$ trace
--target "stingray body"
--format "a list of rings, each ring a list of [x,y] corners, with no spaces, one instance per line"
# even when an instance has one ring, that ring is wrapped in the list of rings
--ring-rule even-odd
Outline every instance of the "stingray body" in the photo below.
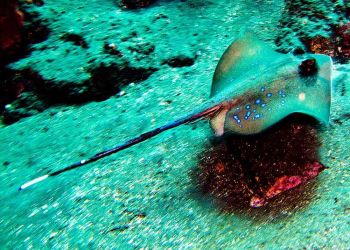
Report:
[[[54,172],[41,176],[24,184],[19,188],[22,190],[49,177],[58,175],[64,172],[77,168],[95,161],[144,141],[174,127],[208,117],[215,134],[219,136],[226,132],[240,134],[254,134],[268,128],[290,114],[298,112],[313,116],[320,121],[327,124],[329,119],[331,95],[331,76],[332,62],[330,57],[323,55],[310,55],[308,59],[297,57],[290,54],[283,54],[274,51],[266,44],[258,40],[249,34],[232,43],[221,57],[214,74],[210,98],[204,105],[197,110],[177,120],[170,122],[165,125],[138,136],[113,148],[94,155],[90,159],[85,159]]]
[[[251,134],[258,133],[274,124],[290,114],[297,112],[306,114],[314,117],[327,125],[329,120],[331,93],[331,76],[332,62],[330,57],[325,55],[312,55],[313,60],[315,60],[317,71],[306,75],[301,73],[300,66],[305,59],[296,57],[290,54],[282,54],[274,51],[264,43],[256,39],[251,34],[234,42],[226,51],[220,60],[214,74],[211,92],[211,98],[224,105],[219,113],[211,119],[211,125],[216,135],[221,135],[225,132],[241,134]]]

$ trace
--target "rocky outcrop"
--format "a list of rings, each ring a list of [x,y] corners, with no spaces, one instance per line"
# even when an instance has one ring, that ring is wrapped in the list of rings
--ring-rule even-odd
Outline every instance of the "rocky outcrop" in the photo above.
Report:
[[[340,62],[346,62],[350,57],[350,21],[349,17],[350,13],[350,1],[336,1],[332,0],[318,1],[300,0],[294,1],[286,1],[286,6],[281,19],[279,29],[279,33],[275,41],[280,51],[287,52],[296,49],[300,51],[300,47],[309,52],[326,54],[331,56]]]
[[[46,79],[38,72],[34,71],[30,68],[18,71],[6,69],[1,72],[0,87],[2,91],[0,95],[0,111],[4,118],[4,123],[9,124],[15,122],[24,117],[28,117],[44,110],[51,105],[56,104],[77,104],[95,100],[99,101],[104,100],[118,93],[122,87],[130,83],[136,83],[147,79],[151,74],[157,70],[156,68],[146,68],[130,66],[127,62],[122,63],[113,63],[109,64],[101,63],[88,69],[91,77],[85,80],[79,82],[67,81],[55,79]]]
[[[11,47],[9,41],[16,41],[17,50],[13,56],[7,55],[3,57],[0,72],[0,113],[7,124],[15,122],[22,118],[35,114],[54,104],[74,104],[97,100],[104,100],[118,93],[122,87],[130,83],[136,83],[147,79],[157,68],[144,62],[138,63],[141,59],[146,58],[153,54],[155,46],[148,42],[139,43],[136,32],[132,32],[134,40],[125,39],[126,46],[121,51],[119,47],[120,43],[110,42],[107,34],[104,43],[99,50],[95,49],[93,53],[89,50],[91,45],[91,36],[83,32],[65,30],[59,33],[55,28],[55,34],[50,38],[50,25],[56,21],[45,18],[42,14],[43,1],[22,1],[21,12],[17,10],[17,2],[5,1],[11,8],[12,12],[5,12],[2,8],[3,15],[10,13],[14,14],[23,13],[25,22],[21,19],[23,27],[18,31],[17,36],[11,36],[5,33],[1,49]],[[131,64],[129,55],[128,60],[124,55],[125,51],[136,58]],[[130,7],[135,6],[141,7],[141,1],[130,3]],[[39,59],[35,60],[27,56],[31,53],[37,55]],[[6,29],[7,32],[15,32],[17,29]],[[15,20],[8,18],[9,22]],[[7,67],[8,62],[12,65]],[[61,56],[56,56],[57,52]],[[17,39],[20,35],[21,40]],[[51,38],[54,42],[50,43]],[[50,53],[46,53],[47,49]]]
[[[29,55],[31,51],[31,45],[46,40],[50,31],[49,30],[45,20],[41,19],[37,12],[27,12],[24,8],[19,10],[18,1],[9,1],[5,0],[0,2],[0,111],[6,123],[11,123],[16,121],[23,117],[32,115],[42,111],[46,106],[40,99],[35,91],[36,88],[33,79],[29,77],[28,70],[13,70],[8,68],[7,64]],[[43,3],[39,1],[29,3],[40,7]]]

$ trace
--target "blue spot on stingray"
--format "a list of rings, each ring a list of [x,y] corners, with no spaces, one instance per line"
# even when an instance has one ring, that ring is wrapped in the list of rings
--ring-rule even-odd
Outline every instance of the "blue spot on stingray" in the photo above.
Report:
[[[268,93],[265,95],[269,98],[272,97],[272,93]]]
[[[256,113],[256,109],[254,109],[253,112]]]
[[[264,92],[266,90],[265,87],[261,87],[261,92]]]
[[[249,110],[251,106],[250,105],[246,105],[245,107],[248,111]]]
[[[248,120],[251,114],[250,110],[249,112],[248,110],[244,118],[246,120]]]
[[[278,93],[282,98],[286,97],[286,94],[281,90],[279,90]]]
[[[255,104],[260,104],[262,100],[261,99],[257,99],[255,102]]]
[[[253,120],[261,118],[263,116],[260,114],[255,114]]]
[[[240,125],[241,121],[239,118],[239,117],[236,113],[235,115],[234,113],[233,118],[237,123],[238,124]]]
[[[263,108],[267,106],[267,104],[266,103],[262,103],[261,106]]]

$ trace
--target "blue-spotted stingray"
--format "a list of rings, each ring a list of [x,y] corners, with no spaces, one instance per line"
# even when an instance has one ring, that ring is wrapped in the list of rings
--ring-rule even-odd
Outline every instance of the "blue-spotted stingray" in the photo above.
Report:
[[[330,112],[331,92],[331,81],[332,61],[330,57],[325,55],[305,55],[298,57],[291,54],[284,54],[276,52],[268,45],[257,39],[250,33],[233,42],[226,50],[219,61],[213,77],[210,99],[197,110],[177,120],[170,122],[165,125],[138,136],[111,149],[96,154],[89,159],[85,159],[62,169],[34,179],[22,185],[18,190],[22,190],[49,177],[56,176],[62,173],[88,164],[144,141],[174,127],[201,119],[209,119],[215,135],[220,136],[226,133],[231,133],[248,135],[258,133],[270,127],[292,113],[302,113],[312,116],[324,124],[328,124]]]

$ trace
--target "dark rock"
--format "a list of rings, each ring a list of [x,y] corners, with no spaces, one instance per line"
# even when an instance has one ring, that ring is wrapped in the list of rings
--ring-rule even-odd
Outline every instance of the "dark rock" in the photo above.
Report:
[[[118,93],[124,85],[134,82],[139,82],[147,79],[157,69],[151,68],[144,68],[132,67],[126,61],[118,63],[112,63],[108,65],[101,63],[88,69],[92,77],[82,82],[77,82],[63,81],[55,79],[44,79],[39,73],[28,70],[29,74],[26,75],[27,81],[35,83],[35,90],[38,95],[48,103],[54,104],[57,103],[69,103],[73,104],[77,103],[81,103],[94,100],[103,100]]]
[[[6,167],[10,165],[10,162],[6,161],[5,162],[4,161],[2,165]]]
[[[92,77],[81,82],[73,82],[54,79],[44,79],[39,73],[29,69],[20,71],[6,70],[1,75],[3,78],[0,83],[0,88],[7,91],[1,92],[0,99],[0,115],[3,115],[5,123],[9,124],[15,122],[24,117],[27,117],[39,113],[51,105],[58,104],[76,104],[96,100],[104,100],[116,94],[126,85],[132,83],[136,83],[147,79],[157,69],[153,68],[131,67],[127,61],[122,60],[118,63],[112,63],[107,65],[103,63],[93,66],[88,70]]]
[[[194,64],[195,60],[196,59],[188,56],[182,55],[177,55],[179,56],[172,57],[163,61],[162,64],[166,64],[172,67],[179,67],[192,66]]]
[[[21,119],[22,118],[31,116],[41,112],[47,108],[46,104],[40,100],[38,96],[32,92],[24,92],[21,96],[11,103],[6,105],[3,114],[5,124],[10,124],[15,122]]]
[[[26,45],[38,43],[45,41],[48,37],[50,33],[50,30],[48,26],[48,20],[44,19],[41,18],[38,12],[31,11],[31,12],[24,10],[25,20],[25,24],[23,34],[24,32],[25,44],[28,44]]]
[[[90,83],[91,83],[90,89],[94,96],[98,99],[104,99],[111,96],[117,94],[121,89],[121,87],[133,82],[138,82],[146,80],[151,74],[158,69],[153,68],[149,68],[133,67],[127,64],[121,65],[113,63],[109,65],[102,64],[97,67],[91,69],[90,72],[92,76]]]
[[[6,116],[5,122],[12,123],[20,119],[20,118],[29,116],[32,114],[37,113],[41,111],[46,107],[39,99],[37,90],[37,85],[40,79],[34,76],[34,74],[29,70],[24,70],[20,71],[4,68],[0,70],[0,115]],[[31,109],[35,110],[32,112],[29,110]]]
[[[25,9],[29,7],[22,2],[22,8],[20,13],[17,9],[17,1],[2,1],[1,4],[7,4],[11,3],[12,9],[0,8],[0,13],[10,14],[14,11],[17,16],[9,20],[3,15],[1,19],[0,24],[7,24],[1,22],[11,21],[11,26],[9,23],[5,29],[0,28],[1,32],[0,41],[10,41],[12,38],[17,40],[6,49],[6,46],[0,48],[1,57],[0,60],[0,115],[3,115],[5,123],[12,123],[20,119],[40,112],[46,108],[46,104],[39,100],[38,94],[36,91],[36,81],[32,77],[30,71],[24,70],[9,70],[5,65],[29,54],[31,49],[29,45],[36,43],[41,42],[47,39],[50,31],[47,25],[47,21],[40,18],[39,14],[35,11],[29,12]],[[17,33],[8,33],[7,28],[11,28],[11,32]],[[40,0],[34,4],[41,5]],[[20,36],[16,31],[20,30]],[[24,26],[23,23],[23,16],[24,18]]]
[[[36,0],[30,1],[32,0],[27,0],[27,2],[31,2],[35,5],[40,7],[44,5],[44,1],[42,0]]]
[[[4,55],[16,53],[20,46],[22,38],[22,30],[24,23],[23,13],[18,9],[18,0],[2,0],[0,3],[0,49],[1,57],[5,56]]]
[[[2,68],[4,69],[0,69],[0,106],[0,110],[3,110],[5,104],[7,104],[13,101],[20,96],[22,92],[27,88],[26,84],[20,77],[20,72],[13,70],[8,69],[6,68]]]
[[[129,229],[129,225],[120,225],[115,227],[114,227],[108,231],[111,231],[109,232],[120,231],[118,232],[124,231],[128,229]]]
[[[132,9],[143,8],[148,6],[155,2],[157,0],[122,0],[121,2],[122,6],[123,6],[128,9]]]
[[[113,43],[105,43],[103,49],[104,47],[104,52],[108,54],[113,55],[119,57],[123,57],[123,55],[121,51],[119,51],[117,46]]]
[[[133,39],[133,38],[137,38],[138,37],[138,33],[135,31],[130,32],[127,36],[121,38],[122,43],[123,42]]]
[[[297,47],[295,50],[294,48],[293,55],[301,55],[305,53],[304,49],[300,47]]]
[[[50,32],[47,24],[47,20],[41,19],[37,12],[29,12],[24,8],[21,9],[22,20],[24,16],[24,21],[22,26],[16,28],[9,25],[3,30],[1,27],[1,21],[0,24],[0,44],[2,39],[5,42],[2,44],[8,44],[11,40],[16,39],[9,47],[3,46],[0,50],[0,67],[4,67],[5,65],[29,54],[31,49],[30,46],[32,44],[41,42],[47,39]],[[19,28],[20,35],[17,33],[13,33]],[[12,27],[10,33],[5,29]],[[14,22],[14,20],[11,21]]]
[[[87,48],[89,47],[87,43],[83,37],[81,35],[72,33],[66,33],[61,36],[61,39],[68,42],[72,42],[73,44],[77,46],[81,46],[83,48]]]

